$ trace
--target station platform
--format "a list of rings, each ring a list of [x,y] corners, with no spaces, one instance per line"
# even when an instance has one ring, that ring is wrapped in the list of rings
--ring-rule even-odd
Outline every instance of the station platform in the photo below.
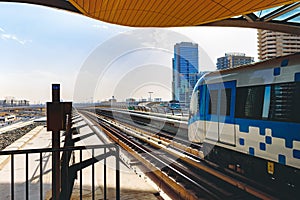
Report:
[[[160,190],[146,177],[134,171],[121,162],[120,165],[120,173],[121,199],[131,200],[132,199],[150,200],[161,199],[160,197],[156,197]],[[29,199],[41,199],[40,192],[40,179],[42,179],[43,197],[42,199],[51,199],[52,173],[52,156],[50,152],[42,154],[42,178],[40,175],[41,168],[40,155],[38,154],[29,155],[28,163],[29,165]],[[37,127],[9,146],[2,151],[30,149],[51,148],[52,144],[52,133],[47,131],[45,126],[37,126]],[[14,155],[14,199],[26,199],[25,192],[26,183],[25,168],[25,156],[21,155]],[[0,158],[0,200],[11,199],[11,167],[10,156],[2,156]],[[79,137],[83,139],[77,140],[75,146],[81,146],[99,144],[104,143],[97,136],[93,134],[93,130],[88,126],[84,120],[79,120],[74,125],[78,131],[79,134],[73,136],[73,138]],[[115,158],[107,158],[106,162],[107,190],[107,199],[115,199]],[[95,199],[104,199],[103,193],[103,181],[104,165],[103,161],[100,161],[95,164]],[[91,199],[91,182],[92,172],[90,168],[82,169],[83,195],[83,199]],[[76,178],[71,199],[79,199],[79,178]],[[83,154],[83,159],[89,158],[92,152],[84,151]],[[75,152],[73,160],[75,163],[79,162],[79,157]],[[61,147],[63,147],[64,136],[61,132]]]

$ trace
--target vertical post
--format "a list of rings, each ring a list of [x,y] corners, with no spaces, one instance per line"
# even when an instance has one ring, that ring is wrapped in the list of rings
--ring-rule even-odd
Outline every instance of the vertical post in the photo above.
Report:
[[[61,182],[60,199],[67,199],[69,194],[70,194],[70,190],[69,185],[71,184],[69,181],[69,163],[71,156],[71,151],[67,150],[65,150],[62,155],[61,164]],[[65,129],[66,127],[65,134],[65,139],[64,148],[66,148],[72,146],[71,142],[72,136],[71,130],[72,110],[72,103],[70,102],[64,102],[62,103],[63,107],[63,122],[65,119]]]
[[[93,162],[92,167],[92,200],[96,199],[95,198],[95,167]],[[92,157],[94,160],[94,149],[92,149]]]
[[[107,172],[106,168],[107,170],[106,165],[106,156],[104,159],[104,199],[107,199],[107,175],[106,174]],[[104,150],[104,154],[106,154],[107,153],[106,148],[105,146]]]
[[[28,158],[29,160],[28,155],[28,153],[26,153],[26,200],[29,200],[29,179],[28,181],[29,177],[29,163]]]
[[[82,181],[83,183],[82,179],[83,177],[82,172],[82,168],[80,168],[80,200],[82,200],[83,194],[83,193],[82,189],[83,191]],[[80,163],[82,163],[82,155],[83,157],[82,153],[82,149],[80,149]]]
[[[116,156],[115,154],[116,158],[116,200],[120,200],[120,163],[119,158],[120,160],[119,155],[119,147],[116,143]]]
[[[58,151],[53,151],[52,160],[52,200],[57,200],[59,199],[60,187],[60,152],[57,150]],[[52,102],[55,103],[59,103],[60,101],[60,85],[58,84],[52,84]],[[54,149],[59,149],[60,147],[60,131],[54,131],[53,129],[52,134],[52,148]]]
[[[40,152],[40,200],[43,200],[43,161],[42,152]]]
[[[12,200],[16,199],[14,197],[14,154],[11,154],[11,200]]]

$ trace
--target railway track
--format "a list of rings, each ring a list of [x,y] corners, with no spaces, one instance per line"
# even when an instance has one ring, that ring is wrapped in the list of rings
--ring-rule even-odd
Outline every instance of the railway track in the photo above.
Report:
[[[199,154],[199,150],[201,147],[201,145],[192,143],[188,141],[187,140],[187,128],[183,134],[185,135],[179,134],[177,134],[176,131],[181,128],[181,132],[179,133],[182,133],[182,129],[186,129],[179,126],[181,125],[176,125],[178,129],[174,129],[173,132],[164,130],[162,126],[165,124],[163,123],[168,123],[168,121],[162,121],[162,125],[158,128],[152,124],[148,122],[139,121],[135,121],[129,117],[124,117],[117,115],[109,114],[106,112],[99,112],[98,110],[97,114],[122,122],[134,129],[136,126],[140,129],[145,131],[145,133],[150,135],[163,141],[165,141],[169,143],[169,145],[177,149],[190,154],[190,156],[194,156],[203,158],[203,154]],[[180,122],[179,118],[177,123],[181,124],[181,120]],[[132,113],[127,113],[130,114]]]
[[[148,169],[147,175],[155,181],[159,181],[163,180],[165,184],[162,188],[175,199],[181,198],[182,199],[219,199],[223,198],[234,199],[254,199],[258,198],[267,199],[273,199],[275,198],[250,186],[208,167],[199,160],[194,159],[200,154],[197,150],[180,143],[164,137],[160,134],[152,134],[144,130],[138,130],[137,128],[127,124],[125,125],[102,116],[103,117],[85,113],[90,118],[94,118],[95,123],[99,123],[105,133],[111,137],[114,141],[119,143],[122,147],[128,151],[141,163]],[[156,154],[158,149],[161,154]],[[150,146],[145,147],[146,143]]]
[[[111,119],[113,119],[124,124],[125,125],[134,129],[138,128],[141,133],[149,135],[154,138],[156,138],[160,141],[164,141],[167,146],[173,149],[177,152],[179,152],[193,159],[192,160],[185,157],[179,158],[191,166],[196,170],[199,168],[229,183],[249,192],[255,196],[266,199],[268,195],[261,194],[259,191],[265,191],[262,193],[274,194],[273,196],[281,196],[281,198],[285,198],[285,196],[271,188],[265,185],[259,183],[233,171],[219,166],[204,159],[204,155],[201,149],[202,147],[201,145],[189,142],[182,135],[178,135],[173,132],[163,130],[152,125],[147,123],[143,122],[143,120],[134,121],[130,119],[116,115],[110,115],[106,112],[99,114]],[[232,180],[232,178],[228,178],[228,176],[233,178],[236,180]],[[180,122],[179,118],[178,120],[179,124]],[[148,114],[145,116],[148,117]],[[201,161],[201,164],[198,163]],[[273,197],[270,199],[274,199]],[[213,168],[214,170],[210,169]],[[261,188],[257,189],[254,188]]]
[[[141,164],[143,164],[144,170],[146,167],[146,175],[151,178],[154,182],[159,183],[162,190],[174,199],[191,199],[189,200],[198,199],[221,199],[221,197],[217,196],[214,191],[209,190],[188,176],[187,175],[188,172],[183,173],[181,169],[179,172],[179,166],[174,165],[176,164],[169,165],[170,161],[165,155],[159,155],[155,154],[153,148],[147,147],[140,143],[134,140],[127,134],[103,120],[97,120],[89,115],[84,115],[89,118],[89,120],[99,123],[102,129],[108,136],[131,154]]]

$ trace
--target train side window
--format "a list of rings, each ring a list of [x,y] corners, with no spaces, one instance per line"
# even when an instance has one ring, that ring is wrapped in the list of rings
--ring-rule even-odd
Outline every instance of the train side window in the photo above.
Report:
[[[265,87],[263,86],[254,86],[250,87],[245,87],[237,88],[236,91],[236,97],[235,118],[240,118],[261,119],[262,115],[263,102],[264,98],[264,93]]]
[[[201,87],[199,96],[200,116],[202,118],[204,118],[206,109],[207,109],[206,106],[206,95],[207,87],[208,86],[204,85],[200,87],[200,89]]]
[[[262,118],[264,119],[268,119],[270,107],[271,90],[271,86],[269,85],[265,87],[264,100],[263,109]]]
[[[272,85],[271,90],[270,106],[269,117],[270,120],[295,122],[300,123],[300,119],[299,115],[300,111],[300,82],[294,82],[292,83],[284,83]]]
[[[220,115],[224,116],[227,115],[225,116],[230,116],[230,112],[231,108],[230,109],[231,101],[231,88],[226,88],[225,90],[223,89],[221,90],[221,94],[220,111]]]
[[[217,111],[218,99],[218,90],[209,90],[209,94],[210,100],[208,114],[210,114],[217,115]]]

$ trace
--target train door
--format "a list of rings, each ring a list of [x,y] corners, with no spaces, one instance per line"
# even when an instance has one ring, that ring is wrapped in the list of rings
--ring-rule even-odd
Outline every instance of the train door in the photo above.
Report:
[[[211,84],[207,85],[207,91],[206,91],[208,99],[207,97],[206,102],[206,122],[205,127],[206,135],[206,139],[214,141],[218,141],[219,140],[218,121],[219,121],[218,116],[218,109],[219,89],[218,84]]]
[[[206,135],[206,112],[205,114],[206,106],[206,102],[207,94],[206,96],[207,90],[207,86],[205,85],[200,85],[198,90],[199,92],[198,96],[199,98],[198,104],[199,106],[198,111],[199,109],[199,115],[200,119],[198,123],[197,124],[198,127],[197,128],[198,130],[197,135],[200,142],[203,143],[205,139]]]
[[[206,135],[208,139],[232,145],[235,145],[235,130],[234,125],[235,93],[236,81],[229,81],[231,82],[220,83],[208,85],[208,97],[209,95],[208,102],[207,117],[208,117],[206,129]]]

